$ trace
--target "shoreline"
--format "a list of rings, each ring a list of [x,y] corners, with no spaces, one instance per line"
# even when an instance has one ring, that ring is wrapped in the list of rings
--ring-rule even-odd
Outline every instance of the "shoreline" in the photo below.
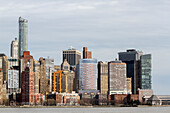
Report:
[[[29,106],[25,105],[27,106],[0,106],[0,108],[105,108],[116,107],[114,108],[118,107],[116,108],[127,107],[140,107],[138,108],[145,107],[170,107],[170,105],[161,105],[163,106],[154,105],[150,106],[152,105],[145,105],[131,106],[122,106],[118,105],[112,106]]]

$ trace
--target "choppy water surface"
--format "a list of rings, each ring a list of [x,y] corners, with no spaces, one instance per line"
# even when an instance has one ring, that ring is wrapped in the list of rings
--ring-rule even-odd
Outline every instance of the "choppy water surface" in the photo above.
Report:
[[[0,113],[170,113],[170,107],[138,107],[140,108],[134,107],[123,107],[113,108],[110,107],[106,108],[0,108]]]

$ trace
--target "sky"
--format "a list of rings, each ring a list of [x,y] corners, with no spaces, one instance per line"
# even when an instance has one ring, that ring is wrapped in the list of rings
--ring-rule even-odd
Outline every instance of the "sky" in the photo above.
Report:
[[[32,56],[37,60],[41,57],[47,57],[54,58],[56,64],[61,64],[62,58],[62,50],[67,50],[71,46],[72,46],[82,52],[82,47],[88,47],[93,53],[93,58],[96,58],[100,61],[111,61],[118,57],[118,52],[123,52],[129,49],[134,48],[148,54],[148,53],[152,54],[152,67],[153,85],[154,93],[160,95],[170,95],[170,75],[170,64],[169,66],[170,58],[170,0],[0,0],[0,53],[4,53],[10,57],[10,45],[12,40],[16,37],[18,37],[18,19],[20,16],[28,20],[28,46]]]

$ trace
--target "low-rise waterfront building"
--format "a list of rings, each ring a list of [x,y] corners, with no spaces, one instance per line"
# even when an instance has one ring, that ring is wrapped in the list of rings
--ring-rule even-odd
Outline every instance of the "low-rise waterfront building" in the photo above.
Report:
[[[53,92],[52,94],[48,94],[47,97],[47,105],[79,105],[80,97],[78,94],[78,93],[73,92],[71,93],[63,93]]]

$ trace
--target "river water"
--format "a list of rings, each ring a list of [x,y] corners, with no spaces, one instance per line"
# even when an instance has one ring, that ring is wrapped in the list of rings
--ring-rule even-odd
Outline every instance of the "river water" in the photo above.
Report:
[[[0,108],[0,113],[170,113],[170,107],[108,107],[106,108]]]

